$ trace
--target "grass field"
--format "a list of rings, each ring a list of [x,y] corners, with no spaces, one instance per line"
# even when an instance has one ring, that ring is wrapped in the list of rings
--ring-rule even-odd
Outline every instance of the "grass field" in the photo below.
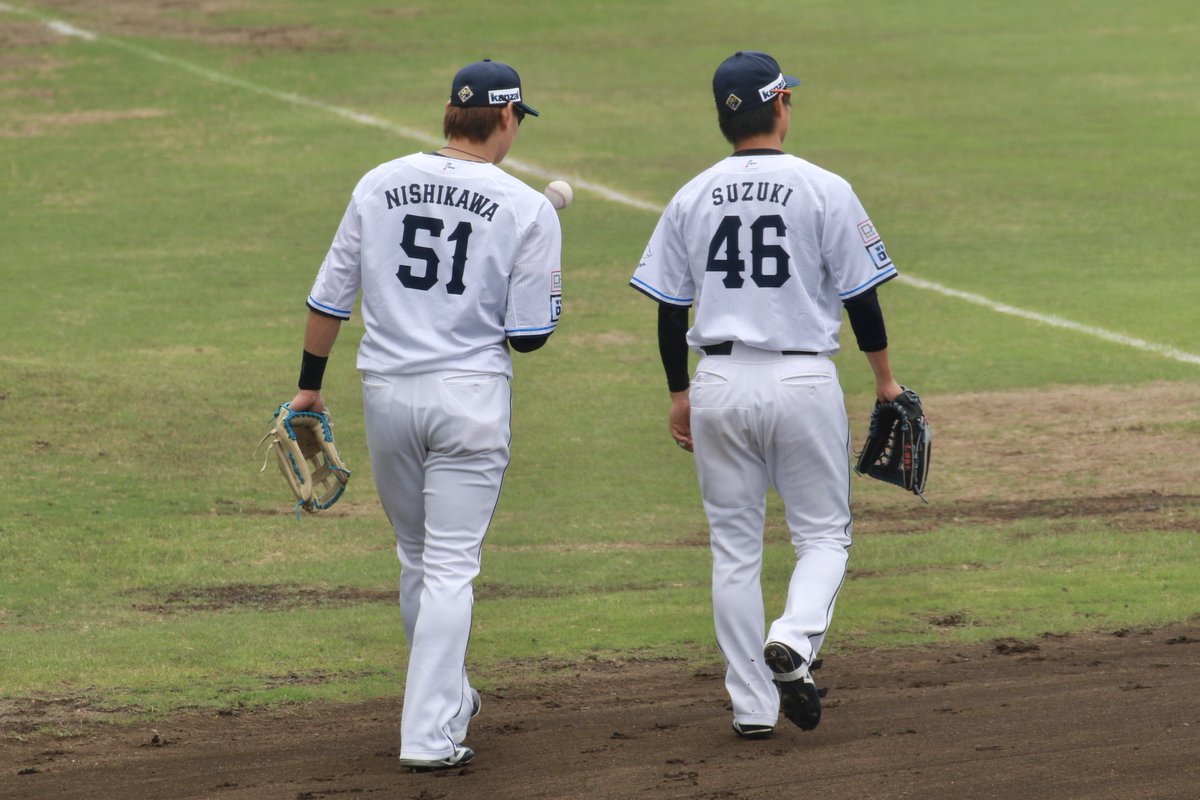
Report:
[[[485,683],[586,655],[679,655],[714,664],[705,526],[691,465],[665,434],[666,406],[651,305],[625,285],[662,206],[685,180],[726,153],[709,109],[711,69],[736,48],[767,49],[804,82],[797,94],[789,149],[851,180],[905,277],[882,291],[897,375],[931,402],[964,410],[957,430],[969,437],[970,397],[1008,393],[1013,406],[1069,388],[1127,403],[1136,424],[1195,451],[1200,377],[1200,173],[1194,163],[1200,35],[1190,3],[1162,0],[1131,10],[1127,3],[808,3],[624,2],[414,3],[220,0],[206,3],[70,2],[0,2],[0,268],[7,308],[0,318],[0,477],[0,699],[72,695],[99,707],[153,715],[184,707],[381,696],[401,691],[403,635],[394,598],[398,567],[368,467],[353,354],[361,321],[345,326],[325,382],[343,453],[356,473],[346,499],[330,514],[296,522],[275,468],[260,476],[254,450],[275,406],[294,391],[306,295],[357,177],[381,161],[438,143],[442,98],[459,66],[486,55],[516,65],[540,118],[521,128],[513,172],[539,187],[550,174],[577,182],[576,204],[564,213],[566,311],[548,348],[516,363],[513,459],[479,579],[471,663]],[[863,503],[886,511],[861,524],[829,651],[1192,621],[1198,615],[1196,462],[1185,459],[1158,492],[1191,498],[1148,525],[1094,516],[936,517],[909,533],[886,522],[928,513],[879,487],[855,483]],[[1031,485],[986,480],[1032,454],[956,443],[933,469],[932,503],[1008,500]],[[1126,476],[1098,487],[1088,475],[1123,451],[1085,454],[1075,475],[1037,489],[1061,501],[1120,492]],[[790,564],[774,501],[766,578],[770,609],[778,605]],[[865,410],[872,384],[853,346],[838,358],[850,406]],[[1144,386],[1177,386],[1182,416],[1136,419]],[[969,490],[953,482],[957,464],[984,482]],[[931,625],[948,614],[968,624]]]

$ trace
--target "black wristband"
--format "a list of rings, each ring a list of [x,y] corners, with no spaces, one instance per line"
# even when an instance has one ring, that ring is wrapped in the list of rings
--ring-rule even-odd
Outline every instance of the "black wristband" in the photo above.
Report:
[[[329,357],[321,357],[304,350],[298,383],[298,389],[320,391],[324,372]]]

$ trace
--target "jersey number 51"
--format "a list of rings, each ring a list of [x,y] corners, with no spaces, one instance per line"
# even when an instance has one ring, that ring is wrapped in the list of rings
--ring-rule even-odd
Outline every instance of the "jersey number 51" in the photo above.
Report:
[[[438,253],[431,247],[417,243],[417,235],[424,230],[433,238],[440,238],[446,223],[442,219],[409,214],[403,219],[403,235],[400,245],[406,256],[424,262],[424,270],[418,275],[413,265],[405,263],[399,265],[396,276],[404,287],[428,292],[438,281],[440,260]],[[445,239],[454,244],[450,267],[450,279],[446,284],[447,294],[460,295],[466,291],[463,277],[467,256],[467,249],[472,229],[470,222],[461,221]]]

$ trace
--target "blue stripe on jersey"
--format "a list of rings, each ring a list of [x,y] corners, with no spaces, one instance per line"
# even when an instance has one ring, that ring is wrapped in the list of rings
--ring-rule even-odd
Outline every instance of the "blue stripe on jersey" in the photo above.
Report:
[[[894,266],[887,269],[874,276],[868,281],[850,290],[839,293],[839,298],[845,299],[849,298],[898,275]]]
[[[630,284],[632,287],[657,300],[677,305],[691,305],[693,302],[693,298],[684,298],[672,297],[661,292],[642,281],[635,276],[631,279]]]
[[[307,302],[310,307],[323,312],[346,319],[350,318],[352,314],[352,310],[346,310],[340,309],[318,302],[310,295]]]
[[[505,336],[535,335],[554,331],[556,326],[552,324],[547,326],[532,328],[505,329]]]

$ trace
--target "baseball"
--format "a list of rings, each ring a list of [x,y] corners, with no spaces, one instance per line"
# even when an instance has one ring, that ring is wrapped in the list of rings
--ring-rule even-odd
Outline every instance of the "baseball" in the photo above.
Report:
[[[554,180],[549,183],[545,189],[544,192],[554,208],[560,210],[565,208],[570,205],[573,199],[573,191],[571,186],[567,182],[560,180]]]

